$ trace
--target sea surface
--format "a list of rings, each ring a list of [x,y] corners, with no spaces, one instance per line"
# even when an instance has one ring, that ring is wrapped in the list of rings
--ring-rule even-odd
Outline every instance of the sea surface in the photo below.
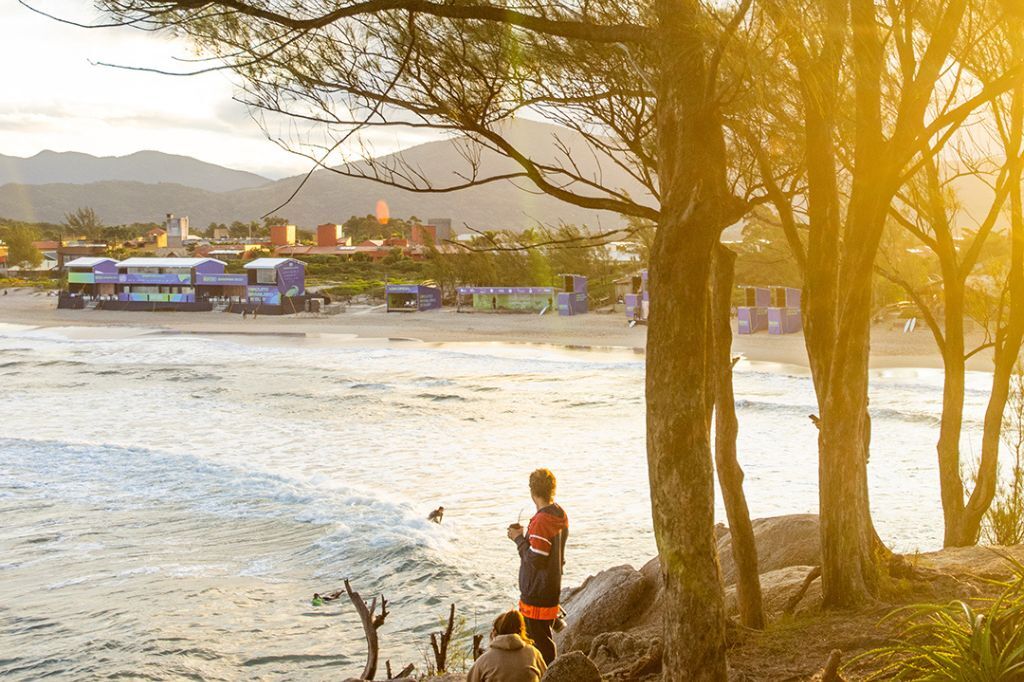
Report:
[[[365,598],[384,593],[390,613],[381,633],[383,659],[424,668],[428,639],[454,602],[467,631],[485,630],[494,614],[515,604],[517,557],[504,527],[531,514],[526,477],[538,465],[554,469],[571,528],[565,584],[574,585],[603,568],[625,563],[639,567],[655,554],[644,456],[643,357],[627,352],[574,351],[538,346],[355,341],[344,337],[293,338],[169,335],[130,329],[0,328],[0,679],[25,680],[51,675],[71,679],[335,679],[360,672],[365,652],[358,619],[346,599],[315,609],[311,593],[340,588],[345,577]],[[941,372],[901,369],[874,374],[872,401],[874,444],[870,465],[873,514],[882,537],[899,550],[934,549],[942,539],[934,449],[941,399]],[[742,463],[753,516],[817,511],[816,430],[806,416],[816,411],[809,377],[797,368],[740,363],[736,377]],[[975,373],[969,380],[964,453],[978,452],[988,375]],[[448,509],[442,526],[424,520],[438,504]]]

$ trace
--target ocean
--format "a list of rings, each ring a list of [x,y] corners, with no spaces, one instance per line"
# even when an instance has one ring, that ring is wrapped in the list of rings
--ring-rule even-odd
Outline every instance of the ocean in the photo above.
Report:
[[[251,337],[174,335],[127,328],[36,328],[0,324],[0,678],[21,680],[53,675],[74,679],[335,679],[360,672],[366,651],[357,615],[346,598],[318,608],[310,605],[311,594],[341,588],[344,577],[366,598],[383,593],[391,611],[381,631],[382,661],[425,668],[430,632],[438,631],[451,603],[456,604],[463,632],[484,631],[497,613],[515,604],[517,556],[504,528],[532,513],[526,478],[539,465],[553,469],[571,526],[564,585],[574,585],[604,568],[627,563],[639,567],[654,555],[644,443],[643,357],[629,352],[572,350],[543,346],[488,344],[436,344],[337,337]],[[941,402],[941,371],[906,369],[874,373],[872,395],[874,445],[869,466],[874,519],[882,538],[901,551],[936,549],[941,543],[941,518],[934,448]],[[741,362],[735,379],[740,425],[739,450],[753,517],[817,510],[816,430],[806,416],[816,411],[810,378],[799,368]],[[989,375],[969,375],[964,453],[978,453]],[[443,525],[425,519],[438,504],[446,507]]]

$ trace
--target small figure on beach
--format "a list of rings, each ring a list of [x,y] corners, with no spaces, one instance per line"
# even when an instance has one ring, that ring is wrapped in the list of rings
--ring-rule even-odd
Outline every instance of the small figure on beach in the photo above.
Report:
[[[442,522],[445,510],[444,506],[439,506],[438,508],[430,512],[426,520],[439,524]]]
[[[325,603],[336,600],[345,592],[342,590],[337,590],[331,593],[322,595],[318,593],[314,593],[312,600],[312,606],[321,606]]]
[[[246,319],[248,314],[247,310],[244,307],[242,310],[242,319]]]
[[[492,310],[497,310],[497,301],[496,296],[492,296]]]
[[[507,536],[516,543],[521,560],[519,574],[520,595],[519,610],[524,618],[527,634],[548,664],[556,657],[556,648],[553,637],[553,626],[561,613],[559,601],[569,523],[566,513],[554,500],[556,489],[556,478],[550,470],[541,468],[531,472],[529,480],[530,493],[537,510],[525,530],[519,522],[508,526]]]
[[[494,622],[490,635],[489,647],[474,663],[468,674],[467,682],[539,682],[547,668],[546,662],[538,649],[534,647],[526,631],[526,625],[522,614],[515,609],[499,615]]]

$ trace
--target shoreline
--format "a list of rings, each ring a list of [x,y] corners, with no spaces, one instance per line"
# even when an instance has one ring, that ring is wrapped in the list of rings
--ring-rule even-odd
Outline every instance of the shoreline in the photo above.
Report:
[[[459,313],[451,309],[416,313],[385,313],[381,307],[357,307],[329,317],[306,314],[241,319],[235,314],[211,312],[145,312],[56,309],[56,298],[35,290],[17,289],[0,298],[0,323],[44,328],[123,328],[157,335],[232,336],[251,339],[298,339],[368,344],[417,343],[425,345],[500,344],[507,346],[562,351],[625,353],[644,356],[646,341],[646,326],[629,327],[623,313],[594,313],[573,317],[543,316],[525,314]],[[872,330],[871,369],[942,369],[942,360],[931,334],[924,328],[910,334],[878,324]],[[776,336],[761,332],[747,336],[734,335],[733,351],[749,363],[773,363],[806,372],[809,366],[802,333]],[[992,371],[991,351],[973,355],[968,362],[968,371]],[[982,343],[982,334],[974,333],[968,340],[968,347]]]

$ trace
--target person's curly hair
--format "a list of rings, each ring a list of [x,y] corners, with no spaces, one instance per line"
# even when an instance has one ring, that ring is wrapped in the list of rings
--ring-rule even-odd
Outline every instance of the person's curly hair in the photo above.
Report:
[[[530,490],[532,495],[538,498],[549,501],[553,499],[556,491],[556,479],[553,473],[549,469],[541,468],[534,471],[530,474],[529,483]]]

